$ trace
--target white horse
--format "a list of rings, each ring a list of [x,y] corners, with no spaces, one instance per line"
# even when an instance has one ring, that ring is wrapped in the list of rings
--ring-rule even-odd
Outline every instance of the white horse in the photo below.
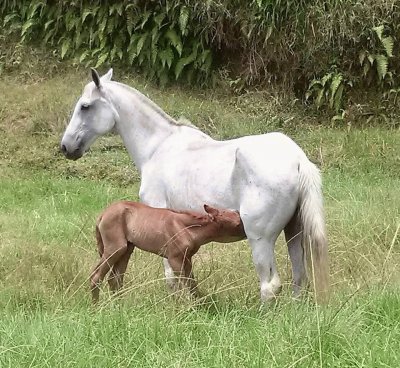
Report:
[[[92,68],[92,82],[88,83],[76,105],[70,122],[61,141],[61,150],[68,159],[78,160],[98,137],[114,130],[120,135],[141,176],[141,183],[139,195],[142,202],[153,207],[201,211],[204,203],[220,208],[232,209],[240,212],[246,234],[252,250],[253,261],[259,277],[262,301],[274,298],[281,289],[281,282],[277,271],[274,249],[277,236],[284,230],[292,267],[294,297],[298,295],[302,286],[307,282],[306,253],[310,255],[313,279],[317,296],[324,297],[328,287],[328,254],[320,176],[319,171],[297,144],[284,134],[276,133],[248,136],[226,141],[216,141],[192,125],[177,122],[143,94],[128,86],[111,80],[112,68],[101,79],[97,72]],[[166,260],[164,266],[167,283],[173,286],[175,278]]]

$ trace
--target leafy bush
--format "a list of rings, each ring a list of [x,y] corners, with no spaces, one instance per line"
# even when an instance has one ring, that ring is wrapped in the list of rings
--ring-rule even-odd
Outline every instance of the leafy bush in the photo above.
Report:
[[[345,78],[341,73],[334,69],[334,70],[326,74],[320,79],[314,79],[310,84],[307,92],[306,93],[306,100],[313,98],[317,108],[319,108],[324,105],[327,105],[331,109],[338,113],[341,108],[343,104],[343,93],[346,87],[352,87],[352,83]]]
[[[81,63],[98,67],[104,63],[120,63],[139,66],[148,78],[157,78],[161,83],[165,83],[170,79],[177,79],[184,76],[190,81],[194,78],[198,81],[205,81],[210,75],[212,64],[212,54],[199,22],[193,23],[194,12],[182,1],[120,1],[103,3],[99,0],[68,1],[58,2],[35,0],[9,1],[5,0],[1,8],[4,28],[10,33],[19,32],[22,41],[42,40],[46,44],[58,47],[61,58],[74,57]]]
[[[112,2],[103,2],[99,0],[67,0],[60,2],[49,0],[3,0],[0,6],[0,23],[7,34],[18,34],[22,41],[41,41],[57,49],[60,58],[73,58],[80,63],[99,66],[105,63],[139,67],[145,76],[157,79],[162,85],[171,80],[185,80],[197,85],[211,80],[215,70],[223,70],[237,91],[251,84],[280,83],[297,91],[299,97],[313,98],[319,94],[316,90],[319,82],[332,72],[333,64],[337,74],[314,101],[325,102],[335,110],[340,109],[344,102],[343,98],[345,89],[365,87],[377,89],[387,93],[389,89],[398,89],[400,74],[399,50],[397,46],[400,36],[400,6],[397,1],[371,0],[286,0],[207,0],[203,1],[187,0],[116,0]],[[334,95],[329,90],[337,85]],[[347,76],[339,82],[339,76]]]

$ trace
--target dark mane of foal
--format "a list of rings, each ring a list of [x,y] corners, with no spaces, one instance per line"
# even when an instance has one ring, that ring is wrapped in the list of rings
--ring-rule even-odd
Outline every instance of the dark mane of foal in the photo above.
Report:
[[[168,210],[177,214],[189,215],[190,216],[195,219],[200,221],[201,220],[208,222],[212,222],[210,216],[207,214],[203,214],[198,212],[183,210],[176,210],[168,209]]]
[[[175,210],[167,208],[155,208],[158,210],[171,212],[180,215],[187,215],[189,216],[195,220],[203,222],[210,223],[212,222],[210,217],[209,215],[205,213],[203,214],[199,212],[187,210]],[[125,200],[127,201],[123,201],[125,205],[132,206],[130,207],[135,207],[135,203],[131,202],[133,201]]]

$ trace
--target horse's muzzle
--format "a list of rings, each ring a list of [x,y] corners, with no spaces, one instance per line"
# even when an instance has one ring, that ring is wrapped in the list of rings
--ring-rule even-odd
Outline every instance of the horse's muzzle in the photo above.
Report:
[[[61,151],[67,159],[74,160],[76,160],[82,157],[83,153],[81,149],[80,148],[76,148],[76,149],[72,151],[68,150],[65,144],[61,144],[60,149]]]

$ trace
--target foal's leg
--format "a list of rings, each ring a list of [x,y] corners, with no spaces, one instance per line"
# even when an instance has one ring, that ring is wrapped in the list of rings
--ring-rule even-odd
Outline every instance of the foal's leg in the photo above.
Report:
[[[191,256],[190,258],[186,258],[184,259],[183,270],[184,275],[186,284],[189,289],[189,290],[194,296],[198,296],[198,293],[197,284],[194,277]]]
[[[93,303],[97,303],[99,299],[100,284],[101,274],[100,268],[101,266],[104,262],[102,255],[100,259],[97,263],[92,272],[90,276],[90,286],[92,297],[92,299]]]
[[[306,268],[304,250],[302,244],[302,232],[301,223],[297,210],[291,219],[284,229],[285,237],[287,242],[288,250],[292,266],[293,297],[297,297],[300,295],[301,289],[307,282]]]
[[[116,262],[112,268],[108,278],[108,282],[111,292],[117,292],[123,285],[123,281],[125,272],[127,268],[129,260],[134,249],[133,243],[128,243],[126,253],[122,254],[118,261]]]
[[[169,257],[168,260],[174,275],[175,280],[174,287],[174,291],[185,289],[189,290],[192,295],[195,295],[197,291],[197,286],[195,281],[193,277],[191,260],[189,260],[184,256],[175,256],[173,257]]]
[[[111,268],[127,250],[126,244],[116,249],[116,251],[114,247],[110,250],[105,250],[102,256],[95,269],[91,275],[91,283],[92,299],[94,303],[98,302],[99,296],[99,289],[100,285],[104,278]]]

